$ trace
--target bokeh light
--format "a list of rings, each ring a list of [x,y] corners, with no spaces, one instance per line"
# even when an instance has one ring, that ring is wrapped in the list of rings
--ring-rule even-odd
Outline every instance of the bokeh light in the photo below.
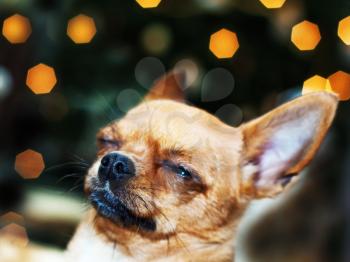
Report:
[[[338,27],[338,35],[341,40],[347,45],[350,45],[350,16],[348,16],[340,21]]]
[[[238,126],[242,123],[243,117],[243,113],[241,109],[237,106],[233,104],[226,104],[221,107],[215,112],[215,116],[216,116],[224,122],[229,125],[234,126]]]
[[[286,0],[258,0],[267,8],[272,9],[281,8],[284,4]]]
[[[29,149],[17,154],[15,162],[15,169],[19,175],[23,177],[25,179],[34,179],[38,178],[44,169],[45,167],[44,161],[42,155],[34,150]]]
[[[321,39],[321,36],[318,25],[305,20],[304,21],[296,25],[292,28],[291,40],[293,43],[299,50],[304,51],[312,50],[316,48]]]
[[[27,74],[26,85],[36,94],[43,94],[50,93],[52,89],[53,89],[57,82],[57,80],[55,72],[53,68],[47,65],[41,63],[29,69]]]
[[[30,36],[32,31],[30,21],[25,17],[21,15],[17,14],[14,15],[4,20],[3,24],[2,33],[7,40],[11,43],[13,44],[17,44],[26,42],[29,37]]]
[[[302,93],[303,95],[309,93],[322,91],[326,91],[326,88],[328,80],[325,78],[321,76],[317,75],[314,76],[306,80],[303,85]]]
[[[218,101],[227,97],[231,94],[234,88],[235,81],[233,76],[229,70],[222,68],[215,68],[208,72],[204,77],[202,83],[201,96],[201,100],[204,102]]]
[[[4,98],[10,93],[12,86],[13,81],[10,72],[5,68],[1,66],[0,67],[0,101],[3,97]]]
[[[288,39],[290,39],[290,29],[299,21],[305,16],[305,8],[303,2],[297,1],[288,1],[282,8],[276,9],[273,15],[269,16],[273,27],[274,35],[281,38],[281,41],[285,42]]]
[[[143,46],[147,52],[153,55],[160,55],[165,53],[169,48],[171,43],[172,37],[171,33],[169,29],[169,28],[162,24],[152,24],[146,27],[142,33],[141,38],[141,39]]]
[[[194,60],[189,58],[185,58],[177,62],[173,69],[176,71],[181,71],[185,72],[186,76],[186,87],[189,87],[197,83],[199,78],[200,70],[199,65]]]
[[[327,85],[330,90],[338,95],[339,100],[344,101],[345,101],[350,99],[350,74],[347,73],[342,71],[339,71],[335,73],[328,77],[328,83]]]
[[[199,7],[209,11],[220,11],[235,5],[236,3],[236,1],[228,0],[195,0],[195,2]]]
[[[24,227],[14,223],[12,223],[0,229],[0,239],[5,238],[6,240],[11,242],[11,244],[24,248],[28,245],[29,241],[26,231]]]
[[[137,64],[135,68],[135,77],[138,83],[143,87],[147,89],[148,89],[152,86],[153,86],[154,81],[156,80],[162,76],[166,73],[166,70],[164,64],[158,58],[154,57],[145,57],[140,60]]]
[[[143,8],[153,8],[157,7],[160,4],[161,0],[136,0],[137,3]]]
[[[86,44],[90,42],[95,35],[96,33],[96,28],[94,20],[91,17],[81,14],[74,17],[68,21],[67,32],[67,34],[74,43],[79,44]]]
[[[233,57],[239,47],[239,44],[236,33],[233,32],[224,28],[211,35],[210,40],[209,48],[212,53],[218,58],[220,59]]]
[[[137,105],[142,99],[141,95],[135,90],[133,89],[124,89],[126,90],[122,90],[118,95],[116,100],[118,108],[123,112],[127,112],[129,110],[133,107]]]

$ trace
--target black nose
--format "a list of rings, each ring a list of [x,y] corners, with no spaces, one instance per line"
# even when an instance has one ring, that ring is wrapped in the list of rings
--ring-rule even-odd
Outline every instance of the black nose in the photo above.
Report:
[[[115,153],[110,153],[104,156],[101,160],[99,171],[99,176],[102,181],[106,181],[107,180],[111,181],[120,182],[120,183],[125,182],[135,175],[135,168],[134,164],[132,160],[126,156],[119,153],[113,152]]]

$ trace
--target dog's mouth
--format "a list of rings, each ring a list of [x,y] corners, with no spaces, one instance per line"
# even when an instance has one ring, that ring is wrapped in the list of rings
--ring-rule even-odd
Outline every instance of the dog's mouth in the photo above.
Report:
[[[108,219],[117,224],[126,228],[136,228],[137,230],[154,231],[156,230],[156,222],[151,218],[146,218],[138,216],[129,208],[124,204],[118,196],[111,192],[102,188],[101,190],[91,192],[89,198],[91,203],[97,211],[99,215]]]

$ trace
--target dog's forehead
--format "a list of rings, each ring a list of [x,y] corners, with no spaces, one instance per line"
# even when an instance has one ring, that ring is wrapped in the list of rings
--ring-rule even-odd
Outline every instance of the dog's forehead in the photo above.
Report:
[[[161,141],[164,146],[171,147],[180,147],[197,148],[204,145],[210,144],[213,146],[223,146],[227,145],[227,139],[231,140],[230,147],[235,146],[233,141],[238,141],[239,133],[237,129],[226,125],[214,116],[198,108],[181,103],[175,102],[168,100],[156,100],[142,103],[133,109],[123,118],[117,124],[118,130],[123,136],[134,135],[139,137],[143,136],[152,137],[154,140]]]

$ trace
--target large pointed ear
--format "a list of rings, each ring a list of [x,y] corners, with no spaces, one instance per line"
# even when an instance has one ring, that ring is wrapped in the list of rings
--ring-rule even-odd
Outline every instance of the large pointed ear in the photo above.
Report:
[[[159,79],[155,81],[154,85],[144,99],[147,101],[161,99],[169,99],[182,102],[185,100],[184,96],[184,92],[186,81],[186,75],[184,71],[172,71]]]
[[[307,94],[281,106],[257,119],[247,123],[240,127],[243,135],[244,142],[244,146],[242,154],[242,180],[243,190],[254,197],[268,197],[273,196],[282,191],[291,178],[304,168],[311,160],[314,156],[322,141],[334,117],[338,102],[337,98],[331,94],[323,92]]]

